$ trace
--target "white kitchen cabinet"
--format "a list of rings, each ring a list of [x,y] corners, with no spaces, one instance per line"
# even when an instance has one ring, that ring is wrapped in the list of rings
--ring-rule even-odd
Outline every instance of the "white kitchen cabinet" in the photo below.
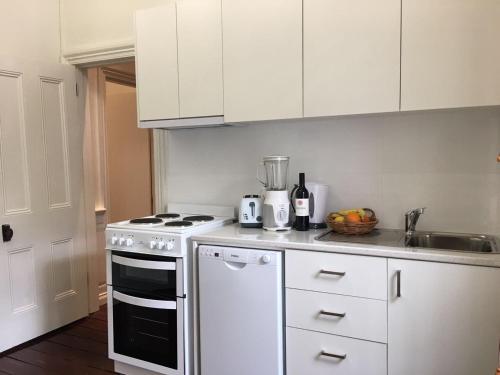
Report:
[[[285,261],[286,265],[285,282],[287,288],[300,289],[351,296],[383,300],[387,300],[387,260],[383,258],[344,254],[287,250]]]
[[[177,2],[178,53],[180,118],[215,116],[223,116],[222,47],[221,10],[221,0],[204,0],[200,1],[182,0]]]
[[[197,118],[207,119],[211,118],[222,123],[223,107],[222,59],[221,10],[220,0],[205,0],[201,1],[181,0],[164,6],[138,11],[136,15],[136,69],[138,93],[138,112],[142,127],[155,127],[155,120],[182,120],[177,122],[178,126],[191,125],[186,119]],[[166,128],[170,122],[161,122]]]
[[[387,343],[387,301],[347,296],[286,288],[286,297],[287,325],[291,327],[362,339],[384,343]]]
[[[399,111],[400,71],[400,39],[401,5],[400,0],[381,0],[376,2],[369,0],[304,0],[304,116],[309,117]]]
[[[144,121],[179,118],[179,90],[177,56],[177,37],[176,14],[176,6],[173,2],[165,6],[136,11],[136,71],[138,106],[138,116],[140,121]]]
[[[287,339],[287,375],[383,375],[387,375],[386,345],[379,343],[332,335],[288,327],[286,331]],[[398,375],[407,374],[403,372]]]
[[[498,269],[481,267],[393,259],[388,260],[389,299],[388,312],[388,375],[436,375],[451,374],[455,375],[494,374],[499,360],[500,326],[500,273]],[[400,297],[397,296],[397,287],[399,281]]]
[[[500,2],[496,0],[483,0],[479,1],[469,0],[402,0],[402,13],[401,110],[413,110],[496,105],[500,104],[500,49],[498,45],[500,38]]]
[[[299,118],[303,116],[302,101],[302,0],[222,0],[224,92],[224,114],[226,122],[231,122]]]

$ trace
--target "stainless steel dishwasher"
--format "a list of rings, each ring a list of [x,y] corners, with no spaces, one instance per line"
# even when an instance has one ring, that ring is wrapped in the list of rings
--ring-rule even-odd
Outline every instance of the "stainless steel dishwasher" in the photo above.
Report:
[[[198,254],[199,258],[199,278],[200,364],[201,375],[284,375],[284,358],[283,279],[282,252],[212,246],[200,246]]]

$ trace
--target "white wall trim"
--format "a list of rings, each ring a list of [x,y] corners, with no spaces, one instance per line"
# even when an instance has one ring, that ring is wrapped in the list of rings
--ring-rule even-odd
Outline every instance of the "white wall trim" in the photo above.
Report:
[[[126,42],[119,42],[103,46],[92,46],[63,51],[62,56],[68,63],[76,65],[89,66],[100,64],[104,62],[108,63],[123,60],[127,60],[135,56],[135,47],[133,42],[128,41]]]
[[[168,161],[168,131],[161,129],[153,129],[153,164],[154,194],[154,213],[161,213],[166,211],[168,199],[167,189]]]
[[[98,288],[99,292],[98,294],[99,302],[99,306],[101,306],[107,303],[107,285],[105,284],[101,285],[100,284]]]
[[[97,261],[98,262],[96,230],[95,201],[96,201],[95,180],[95,162],[94,139],[93,129],[96,120],[94,116],[95,96],[91,94],[95,89],[96,81],[96,72],[87,71],[85,77],[86,100],[85,107],[84,142],[83,158],[84,170],[84,184],[86,233],[88,265],[88,275],[87,273],[88,287],[89,313],[97,311],[99,307],[98,288]]]

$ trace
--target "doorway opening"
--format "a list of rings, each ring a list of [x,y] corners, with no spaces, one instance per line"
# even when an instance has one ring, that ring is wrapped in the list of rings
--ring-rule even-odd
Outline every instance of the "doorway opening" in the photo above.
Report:
[[[89,224],[89,231],[94,231],[95,244],[88,244],[90,252],[94,247],[94,254],[89,260],[89,298],[91,311],[97,310],[98,306],[106,303],[106,250],[105,229],[107,224],[132,218],[151,215],[155,209],[154,193],[153,138],[151,129],[139,129],[137,125],[137,106],[135,80],[135,68],[134,61],[87,68],[86,139],[85,161],[87,168],[86,178],[92,181],[87,198],[95,205],[95,221]]]

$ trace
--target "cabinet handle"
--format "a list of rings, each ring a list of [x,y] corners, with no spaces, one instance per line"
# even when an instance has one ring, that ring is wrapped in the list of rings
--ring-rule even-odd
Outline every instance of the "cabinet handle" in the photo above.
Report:
[[[341,313],[331,312],[323,310],[322,310],[318,313],[321,315],[333,316],[342,318],[346,316],[346,313]]]
[[[320,274],[333,275],[342,277],[345,276],[346,272],[342,272],[330,271],[322,269],[319,272]]]
[[[401,270],[397,270],[396,273],[396,297],[401,297]]]
[[[319,355],[328,357],[335,358],[342,360],[346,359],[347,355],[348,354],[339,354],[329,353],[322,350]]]

